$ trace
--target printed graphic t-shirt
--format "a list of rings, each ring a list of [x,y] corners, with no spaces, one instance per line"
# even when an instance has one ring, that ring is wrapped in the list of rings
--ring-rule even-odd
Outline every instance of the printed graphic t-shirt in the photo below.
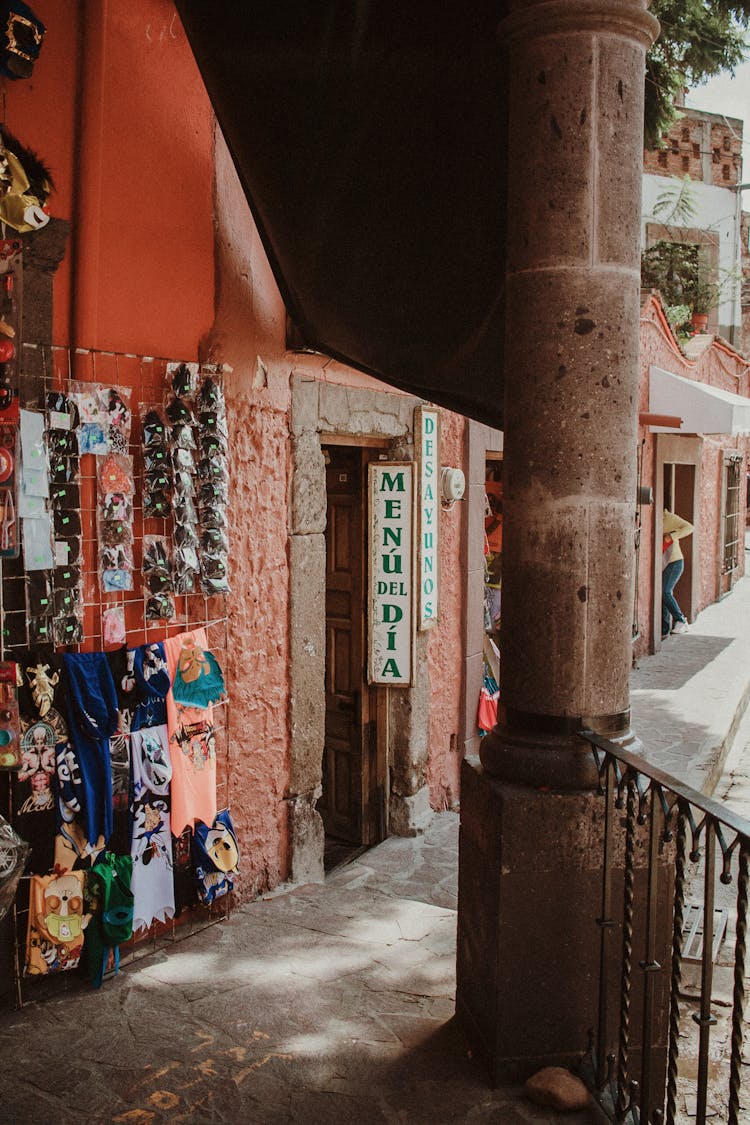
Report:
[[[167,721],[172,769],[171,798],[171,832],[178,837],[186,827],[193,828],[196,819],[208,824],[212,824],[217,812],[216,771],[216,757],[212,710],[211,704],[205,708],[189,707],[175,702],[171,689],[167,695]],[[163,641],[170,681],[173,682],[183,645],[196,644],[203,649],[207,648],[205,628],[199,628]]]

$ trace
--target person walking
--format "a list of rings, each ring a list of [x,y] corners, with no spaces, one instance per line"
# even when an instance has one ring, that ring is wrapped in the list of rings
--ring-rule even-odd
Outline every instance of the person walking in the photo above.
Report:
[[[662,595],[662,622],[661,635],[664,640],[670,633],[679,634],[688,632],[688,623],[674,595],[674,589],[684,570],[684,559],[679,540],[693,533],[693,525],[665,508],[663,515]]]

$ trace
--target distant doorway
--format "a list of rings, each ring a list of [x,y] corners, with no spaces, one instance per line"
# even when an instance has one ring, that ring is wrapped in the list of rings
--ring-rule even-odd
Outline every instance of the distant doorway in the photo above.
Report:
[[[376,691],[366,683],[366,465],[378,452],[355,447],[332,445],[325,446],[327,503],[325,635],[325,724],[321,797],[318,803],[326,834],[325,865],[328,870],[386,837],[383,765],[379,765],[378,753]]]
[[[691,464],[666,462],[663,466],[664,507],[691,523],[695,528],[696,518],[694,509],[695,497],[695,466]],[[680,539],[680,546],[684,559],[684,569],[675,589],[675,595],[681,609],[689,621],[694,621],[694,587],[693,576],[696,536],[694,534]]]

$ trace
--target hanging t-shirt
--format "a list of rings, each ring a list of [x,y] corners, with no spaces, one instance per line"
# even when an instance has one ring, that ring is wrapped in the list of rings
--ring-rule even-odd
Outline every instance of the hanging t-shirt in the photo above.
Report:
[[[112,776],[110,753],[110,738],[116,732],[118,719],[117,694],[107,655],[102,652],[65,653],[63,657],[68,688],[67,709],[69,735],[77,758],[83,784],[83,823],[88,843],[94,847],[102,835],[107,842],[112,832],[113,818]]]
[[[168,729],[164,726],[133,731],[130,737],[131,765],[133,784],[133,817],[131,851],[133,866],[131,887],[134,897],[133,930],[146,929],[155,921],[164,922],[175,915],[175,907],[169,803],[170,782],[172,774],[168,742]]]
[[[55,804],[55,749],[60,738],[66,735],[65,724],[57,712],[49,707],[44,718],[20,719],[22,760],[19,771],[13,774],[13,824],[17,831],[31,846],[28,871],[43,875],[53,867],[56,819]]]
[[[20,770],[12,775],[13,801],[13,824],[19,833],[31,846],[27,872],[45,875],[53,866],[57,815],[55,807],[56,746],[61,742],[67,743],[68,731],[61,710],[64,693],[64,672],[61,658],[47,646],[31,650],[21,655],[18,662],[20,671],[19,703],[22,759]]]
[[[205,708],[191,707],[175,702],[171,689],[166,698],[170,753],[172,762],[171,813],[172,832],[179,836],[186,827],[192,828],[196,819],[212,825],[217,811],[216,771],[216,756],[212,709],[211,705]],[[191,649],[196,645],[205,650],[207,646],[205,628],[200,628],[163,641],[170,681],[173,682],[184,646]]]

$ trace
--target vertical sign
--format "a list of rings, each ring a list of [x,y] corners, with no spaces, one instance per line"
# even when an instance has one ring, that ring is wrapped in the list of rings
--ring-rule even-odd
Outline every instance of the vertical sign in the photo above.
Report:
[[[439,603],[439,542],[440,496],[440,416],[437,410],[420,406],[415,409],[414,423],[415,443],[420,474],[418,503],[417,548],[417,566],[419,582],[418,621],[420,629],[428,629],[437,622]]]
[[[370,565],[369,572],[369,642],[368,679],[370,683],[409,686],[412,682],[413,650],[413,570],[414,468],[411,462],[377,462],[369,464]]]

